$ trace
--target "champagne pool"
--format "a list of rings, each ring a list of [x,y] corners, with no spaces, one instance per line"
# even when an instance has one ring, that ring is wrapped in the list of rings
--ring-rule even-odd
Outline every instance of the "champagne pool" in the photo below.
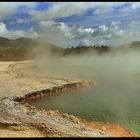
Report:
[[[64,92],[67,94],[61,94],[52,96],[48,96],[31,102],[29,103],[39,108],[44,108],[48,109],[57,110],[78,116],[86,119],[92,121],[98,121],[115,123],[124,126],[140,135],[140,54],[136,53],[131,53],[129,54],[118,54],[113,56],[111,55],[96,56],[92,57],[72,58],[61,58],[56,60],[44,61],[45,65],[39,64],[41,69],[44,69],[48,75],[57,76],[61,75],[69,77],[75,77],[81,79],[88,79],[96,81],[96,85],[92,87],[82,90]]]

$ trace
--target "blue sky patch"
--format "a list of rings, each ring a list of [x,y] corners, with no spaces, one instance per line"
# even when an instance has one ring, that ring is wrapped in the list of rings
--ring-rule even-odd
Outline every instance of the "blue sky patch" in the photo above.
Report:
[[[38,2],[36,8],[35,6],[35,10],[40,11],[47,10],[49,7],[47,2]]]

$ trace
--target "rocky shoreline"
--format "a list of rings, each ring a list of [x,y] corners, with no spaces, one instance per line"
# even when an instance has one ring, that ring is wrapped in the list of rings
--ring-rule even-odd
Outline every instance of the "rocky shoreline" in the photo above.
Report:
[[[68,115],[67,113],[60,113],[59,111],[55,111],[49,110],[50,111],[43,110],[39,110],[32,106],[28,104],[22,104],[19,102],[25,101],[29,98],[33,96],[37,98],[42,95],[41,93],[45,94],[50,94],[57,93],[55,92],[65,90],[69,88],[76,88],[80,86],[83,87],[93,84],[91,81],[83,81],[81,82],[73,83],[64,85],[59,87],[55,87],[51,89],[45,89],[38,91],[30,93],[22,97],[12,97],[8,98],[6,97],[1,99],[0,102],[0,110],[1,114],[0,117],[0,126],[7,127],[9,127],[14,126],[15,130],[18,126],[18,129],[22,128],[22,126],[28,126],[33,127],[39,130],[39,131],[43,131],[43,136],[53,137],[57,136],[58,137],[108,137],[112,135],[107,134],[103,131],[98,130],[89,128],[86,128],[85,125],[80,122],[78,118],[72,115]]]
[[[65,91],[72,90],[72,89],[76,90],[80,88],[80,89],[85,88],[87,87],[95,84],[95,81],[91,80],[89,81],[87,80],[83,81],[85,80],[80,80],[82,81],[71,82],[58,86],[54,86],[50,88],[46,88],[33,91],[30,92],[22,96],[19,96],[11,97],[12,100],[22,103],[25,103],[30,100],[33,100],[44,97],[44,96],[48,96],[57,94],[61,93],[60,94]]]

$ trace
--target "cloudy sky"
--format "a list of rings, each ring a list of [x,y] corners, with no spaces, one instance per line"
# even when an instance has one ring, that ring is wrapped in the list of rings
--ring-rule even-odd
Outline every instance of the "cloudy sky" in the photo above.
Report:
[[[115,46],[123,44],[127,44],[138,39],[140,42],[140,2],[0,2],[0,36],[5,37],[12,39],[23,37],[38,39],[44,40],[62,47],[69,47],[84,44],[84,45],[103,44],[111,45]]]

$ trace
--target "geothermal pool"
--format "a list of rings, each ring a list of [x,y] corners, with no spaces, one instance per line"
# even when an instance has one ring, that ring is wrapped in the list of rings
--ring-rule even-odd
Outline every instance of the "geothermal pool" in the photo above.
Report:
[[[46,70],[49,75],[57,76],[62,74],[64,76],[69,75],[69,77],[76,77],[82,79],[90,79],[96,80],[96,85],[92,87],[85,90],[69,92],[66,92],[66,94],[61,94],[58,96],[50,96],[40,99],[31,102],[31,104],[39,108],[43,108],[57,110],[79,116],[88,120],[108,122],[120,124],[126,127],[140,135],[140,55],[136,53],[135,54],[131,53],[132,54],[121,54],[114,56],[101,56],[81,58],[75,58],[61,59],[56,61],[52,60],[53,63],[45,62],[47,66],[48,66]]]

